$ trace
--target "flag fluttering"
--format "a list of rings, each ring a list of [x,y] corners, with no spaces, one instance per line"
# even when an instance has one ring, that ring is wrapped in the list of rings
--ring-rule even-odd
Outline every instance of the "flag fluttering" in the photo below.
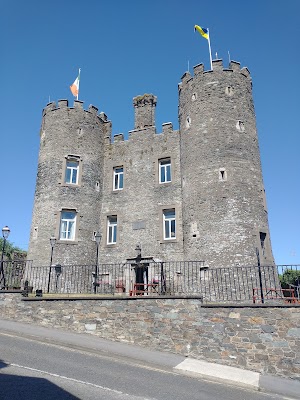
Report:
[[[80,76],[80,71],[81,71],[79,68],[79,72],[77,77],[74,82],[70,87],[70,89],[74,97],[76,97],[78,101],[79,90]]]
[[[212,63],[211,48],[210,42],[209,29],[207,28],[203,28],[198,25],[195,25],[194,27],[194,31],[200,33],[200,35],[206,39],[207,39],[209,48],[209,54],[210,58],[211,70],[213,69]]]
[[[209,38],[209,34],[208,29],[204,28],[202,28],[198,25],[195,25],[194,28],[195,31],[198,31],[201,35],[203,37],[208,40]]]

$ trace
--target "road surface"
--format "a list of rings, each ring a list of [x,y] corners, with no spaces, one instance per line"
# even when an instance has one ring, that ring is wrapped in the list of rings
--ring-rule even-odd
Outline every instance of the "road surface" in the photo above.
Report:
[[[177,363],[183,357],[169,354],[154,352],[133,346],[127,346],[125,351],[118,351],[122,344],[110,342],[85,334],[75,334],[57,331],[56,336],[49,337],[41,328],[30,326],[31,332],[27,329],[22,330],[22,324],[18,324],[18,329],[12,329],[13,323],[9,321],[9,326],[5,326],[5,321],[1,320],[0,337],[0,400],[7,400],[73,400],[77,399],[86,400],[104,399],[133,400],[220,400],[280,400],[282,396],[271,395],[204,380],[198,377],[190,377],[177,371],[172,368],[173,363]]]

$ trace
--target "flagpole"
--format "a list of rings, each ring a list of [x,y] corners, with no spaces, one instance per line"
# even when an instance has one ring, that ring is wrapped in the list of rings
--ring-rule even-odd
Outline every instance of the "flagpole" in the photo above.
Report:
[[[212,61],[211,48],[210,39],[209,30],[207,27],[208,35],[208,42],[209,50],[210,60],[211,70],[213,70]]]
[[[79,90],[80,80],[80,76],[81,68],[79,68],[78,79],[78,88],[77,101],[79,97]]]

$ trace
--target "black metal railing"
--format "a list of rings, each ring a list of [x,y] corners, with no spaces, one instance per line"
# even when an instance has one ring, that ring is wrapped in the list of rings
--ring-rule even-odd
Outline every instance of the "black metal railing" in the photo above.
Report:
[[[0,289],[5,290],[9,289],[16,290],[21,289],[24,284],[23,280],[25,271],[30,269],[32,265],[32,261],[20,260],[6,260],[1,262],[0,267]]]
[[[204,261],[160,262],[151,261],[144,262],[132,262],[116,264],[100,264],[97,269],[92,265],[61,265],[38,267],[33,267],[31,262],[18,262],[4,261],[0,279],[2,289],[26,288],[26,291],[53,294],[91,294],[121,296],[197,296],[205,302],[241,302],[262,303],[278,301],[294,303],[300,301],[300,265],[259,266],[238,266],[230,268],[212,268],[206,267]]]

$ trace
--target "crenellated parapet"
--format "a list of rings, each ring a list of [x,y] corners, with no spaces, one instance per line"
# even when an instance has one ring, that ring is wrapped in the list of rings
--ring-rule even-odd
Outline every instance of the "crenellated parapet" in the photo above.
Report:
[[[152,94],[143,94],[145,95],[140,95],[133,98],[133,103],[134,107],[141,107],[147,105],[156,106],[157,102],[157,97]]]
[[[67,99],[60,99],[57,103],[53,101],[47,104],[45,108],[43,109],[42,116],[43,118],[48,114],[54,111],[61,110],[68,110],[83,111],[91,114],[98,117],[101,121],[106,123],[110,122],[107,117],[107,115],[103,112],[98,113],[98,109],[97,107],[93,105],[89,105],[88,109],[84,110],[83,106],[84,102],[83,101],[75,100],[74,101],[73,107],[69,107],[69,103]]]
[[[168,139],[168,136],[178,135],[178,130],[174,130],[172,122],[162,123],[162,129],[161,133],[156,133],[156,128],[151,126],[143,129],[135,129],[128,132],[128,138],[126,139],[123,133],[114,134],[111,141],[106,142],[106,144],[115,145],[122,143],[129,143],[133,144],[143,141],[150,141],[154,142],[157,140]]]
[[[178,86],[180,91],[184,85],[191,84],[195,78],[198,79],[204,79],[207,75],[211,77],[219,75],[223,73],[226,74],[237,74],[248,79],[251,84],[251,77],[250,72],[247,67],[241,68],[240,63],[232,60],[229,64],[228,69],[223,66],[223,59],[217,59],[212,61],[213,69],[208,70],[204,70],[204,64],[199,64],[193,67],[194,76],[192,76],[190,72],[185,72],[181,78],[181,81]]]

